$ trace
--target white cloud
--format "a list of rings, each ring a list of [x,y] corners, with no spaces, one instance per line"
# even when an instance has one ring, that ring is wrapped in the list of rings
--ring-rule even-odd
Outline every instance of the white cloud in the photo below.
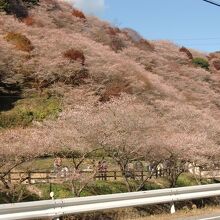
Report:
[[[79,9],[84,11],[85,13],[90,14],[94,14],[92,15],[97,14],[95,15],[99,14],[103,13],[103,12],[105,8],[105,0],[65,0],[69,2],[74,6]]]

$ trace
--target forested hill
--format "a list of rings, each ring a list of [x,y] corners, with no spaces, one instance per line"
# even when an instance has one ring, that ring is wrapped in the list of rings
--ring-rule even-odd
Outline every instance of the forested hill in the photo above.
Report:
[[[211,161],[219,155],[220,131],[219,124],[220,108],[220,52],[207,54],[178,46],[166,41],[151,41],[144,39],[136,32],[129,28],[121,29],[84,13],[61,1],[47,0],[34,1],[24,0],[0,0],[0,125],[1,131],[0,138],[3,150],[14,146],[27,148],[34,146],[40,149],[49,150],[51,146],[62,147],[73,147],[83,149],[96,145],[114,146],[139,147],[140,152],[150,152],[158,156],[166,151],[170,154],[179,154],[185,159]],[[82,140],[82,136],[88,137]]]

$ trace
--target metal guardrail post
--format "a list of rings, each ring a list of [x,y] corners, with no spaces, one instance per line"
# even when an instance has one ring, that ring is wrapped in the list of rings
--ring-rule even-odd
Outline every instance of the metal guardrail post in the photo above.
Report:
[[[170,213],[173,214],[175,213],[175,204],[173,202],[171,205]]]

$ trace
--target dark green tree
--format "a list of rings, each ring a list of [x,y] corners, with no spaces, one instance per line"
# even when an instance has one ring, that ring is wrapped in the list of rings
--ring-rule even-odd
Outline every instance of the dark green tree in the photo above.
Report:
[[[28,8],[32,7],[38,4],[39,2],[39,0],[0,0],[0,11],[4,11],[8,14],[10,14],[14,15],[19,19],[26,18],[28,15]]]

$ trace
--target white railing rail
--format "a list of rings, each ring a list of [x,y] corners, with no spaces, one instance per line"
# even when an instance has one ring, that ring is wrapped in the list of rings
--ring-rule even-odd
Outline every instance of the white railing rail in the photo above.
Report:
[[[92,211],[96,211],[109,209],[131,207],[137,206],[157,204],[164,203],[173,203],[179,201],[196,199],[216,196],[220,196],[220,184],[212,184],[210,185],[203,185],[197,186],[166,189],[146,191],[127,193],[113,194],[109,195],[93,196],[77,198],[62,199],[50,200],[45,200],[41,201],[20,203],[6,204],[0,205],[0,220],[12,220],[27,219],[42,218],[51,217],[58,220],[60,216],[71,214],[83,213]]]

